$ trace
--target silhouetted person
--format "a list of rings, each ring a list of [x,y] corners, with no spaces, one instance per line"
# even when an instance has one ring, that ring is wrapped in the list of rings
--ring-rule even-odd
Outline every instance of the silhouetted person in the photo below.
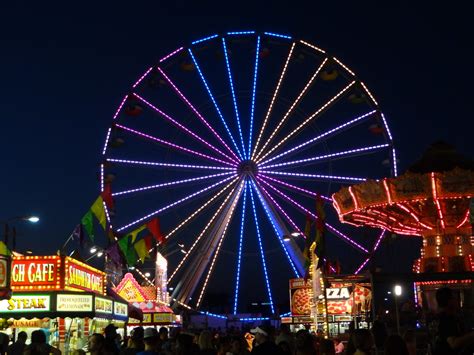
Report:
[[[88,349],[91,355],[100,355],[104,354],[104,347],[105,339],[103,335],[102,334],[94,333],[89,337],[88,344]]]
[[[255,344],[252,350],[251,354],[273,354],[277,355],[281,353],[279,348],[270,338],[270,330],[266,327],[262,326],[249,330],[255,337]]]
[[[446,287],[436,290],[436,299],[439,311],[438,313],[435,327],[437,328],[435,336],[433,354],[438,355],[467,354],[473,354],[474,336],[474,331],[467,332],[463,324],[457,315],[458,309],[458,303],[451,289]]]
[[[385,354],[386,355],[409,355],[408,349],[405,342],[401,336],[397,334],[391,334],[387,339],[384,346]]]
[[[27,339],[27,333],[23,331],[22,331],[20,332],[19,332],[17,337],[17,341],[8,347],[8,352],[6,352],[10,355],[22,355],[24,351],[26,346],[25,343]]]
[[[34,330],[31,335],[31,344],[25,347],[24,355],[48,354],[58,355],[62,354],[60,350],[46,343],[46,337],[45,333],[41,330]]]

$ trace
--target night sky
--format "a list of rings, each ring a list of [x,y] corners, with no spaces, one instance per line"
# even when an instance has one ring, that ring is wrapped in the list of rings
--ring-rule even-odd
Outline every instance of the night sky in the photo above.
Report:
[[[117,106],[130,87],[144,71],[164,55],[179,46],[212,33],[253,29],[289,34],[315,44],[335,55],[356,72],[376,96],[389,122],[400,159],[399,166],[403,171],[418,158],[431,142],[441,139],[454,144],[461,153],[473,157],[472,136],[472,67],[473,59],[472,22],[466,9],[452,9],[405,6],[375,8],[356,3],[349,6],[343,2],[334,6],[315,4],[309,7],[295,9],[237,8],[238,1],[220,9],[208,3],[190,6],[182,2],[175,5],[141,5],[131,2],[111,6],[101,4],[73,6],[66,2],[54,5],[37,4],[33,5],[22,2],[16,5],[0,5],[0,71],[1,99],[0,157],[2,174],[0,185],[0,220],[20,215],[37,214],[42,218],[38,225],[17,224],[19,249],[31,248],[36,254],[53,253],[69,235],[97,195],[99,186],[98,170],[105,135]],[[408,259],[403,261],[407,271],[418,251],[406,238],[395,245],[398,250],[406,252]],[[394,262],[396,253],[393,248],[389,256]]]

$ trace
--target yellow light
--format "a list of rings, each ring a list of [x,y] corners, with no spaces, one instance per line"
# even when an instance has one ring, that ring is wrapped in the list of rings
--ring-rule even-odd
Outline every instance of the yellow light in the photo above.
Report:
[[[251,160],[254,160],[255,153],[257,152],[258,145],[262,136],[263,132],[265,128],[269,117],[271,113],[274,102],[279,91],[280,86],[284,76],[285,76],[286,71],[295,46],[295,43],[293,43],[290,50],[283,69],[278,82],[270,104],[269,108],[267,112],[261,129],[257,138],[256,143],[254,147],[252,155]]]

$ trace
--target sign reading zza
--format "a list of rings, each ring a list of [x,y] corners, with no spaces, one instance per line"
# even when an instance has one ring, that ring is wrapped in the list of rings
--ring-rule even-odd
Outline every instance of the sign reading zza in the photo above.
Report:
[[[340,288],[327,288],[326,291],[326,295],[327,299],[349,299],[350,297],[350,292],[348,287],[342,287]]]

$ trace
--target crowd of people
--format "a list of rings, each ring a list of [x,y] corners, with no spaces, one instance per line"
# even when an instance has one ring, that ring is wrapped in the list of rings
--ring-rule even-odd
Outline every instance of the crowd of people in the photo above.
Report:
[[[134,328],[129,336],[121,339],[115,326],[111,324],[105,328],[103,334],[95,333],[88,337],[87,351],[81,349],[70,351],[73,355],[83,355],[87,353],[94,355],[243,355],[248,354],[267,355],[331,355],[336,354],[359,355],[381,354],[388,355],[414,355],[418,354],[439,355],[459,355],[474,354],[474,332],[466,329],[458,316],[457,303],[450,288],[441,288],[435,293],[439,311],[436,318],[431,325],[432,331],[425,340],[425,347],[418,347],[416,333],[412,330],[405,331],[403,335],[389,333],[383,322],[374,321],[371,329],[351,329],[344,342],[339,339],[326,339],[319,329],[315,334],[306,329],[301,329],[296,332],[291,332],[288,326],[284,324],[277,330],[267,325],[260,325],[251,329],[243,330],[231,328],[224,332],[216,329],[191,332],[181,328],[171,328],[171,333],[165,326],[159,329],[138,327]],[[16,355],[61,354],[61,351],[47,344],[44,331],[38,330],[31,333],[31,342],[26,346],[27,334],[21,331],[17,336],[17,341],[7,347],[2,347],[0,341],[0,355],[7,354]]]

